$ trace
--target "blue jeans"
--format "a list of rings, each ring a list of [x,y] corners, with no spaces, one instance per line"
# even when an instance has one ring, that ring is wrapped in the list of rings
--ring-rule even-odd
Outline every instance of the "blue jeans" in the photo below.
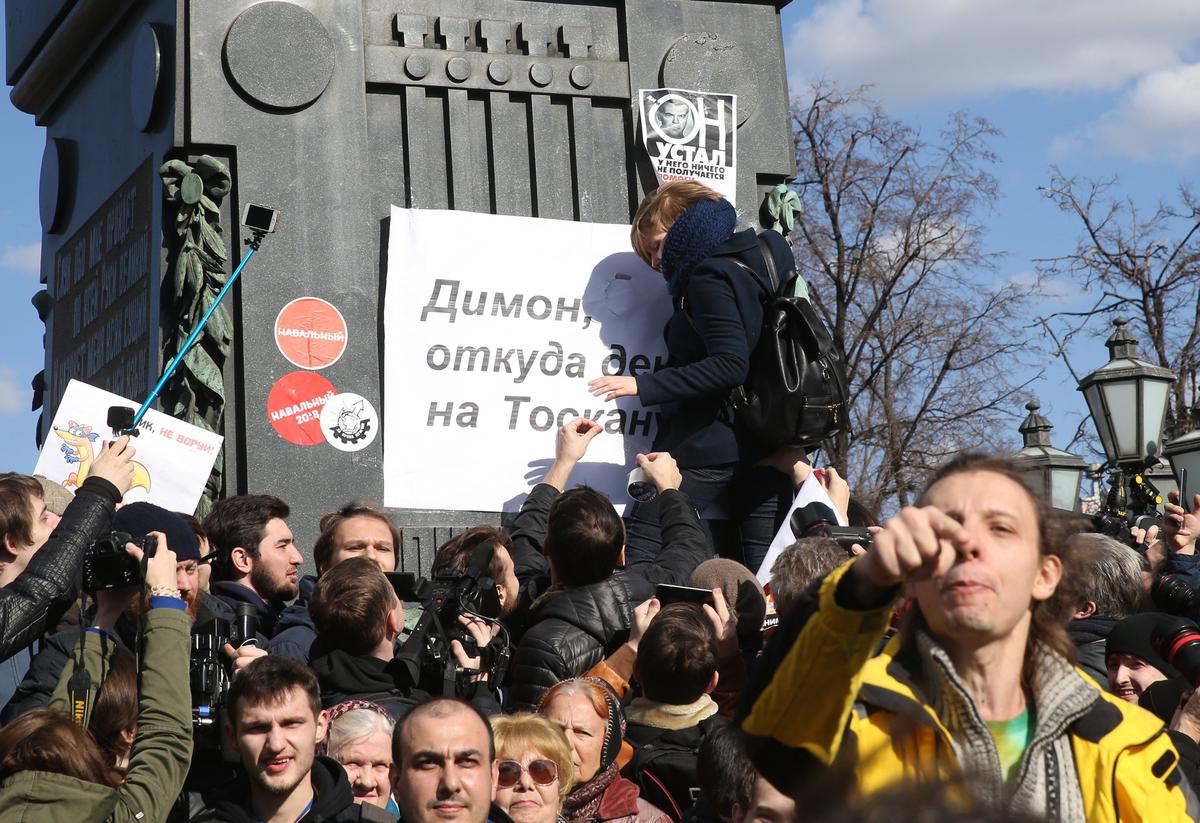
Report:
[[[683,480],[681,488],[698,512],[702,513],[717,499],[726,495],[731,519],[737,527],[741,545],[716,547],[720,556],[737,560],[756,573],[793,500],[793,490],[791,478],[772,468],[734,464],[681,469]],[[654,561],[662,548],[657,499],[644,503],[634,503],[627,512],[626,565]]]

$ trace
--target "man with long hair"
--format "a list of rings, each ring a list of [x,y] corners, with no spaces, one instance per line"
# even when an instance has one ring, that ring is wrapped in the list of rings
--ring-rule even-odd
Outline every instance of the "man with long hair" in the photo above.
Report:
[[[1197,799],[1178,767],[1179,756],[1157,717],[1104,693],[1075,667],[1061,607],[1052,597],[1063,571],[1055,540],[1047,539],[1045,507],[1006,459],[964,454],[939,469],[915,506],[905,508],[877,534],[871,551],[848,562],[806,593],[774,637],[745,700],[742,724],[755,765],[777,787],[808,801],[804,778],[819,774],[823,784],[811,797],[828,796],[835,775],[850,776],[854,794],[870,795],[900,784],[943,785],[966,801],[1047,820],[1131,821],[1196,819]],[[898,599],[906,593],[914,601],[903,630],[875,655]]]

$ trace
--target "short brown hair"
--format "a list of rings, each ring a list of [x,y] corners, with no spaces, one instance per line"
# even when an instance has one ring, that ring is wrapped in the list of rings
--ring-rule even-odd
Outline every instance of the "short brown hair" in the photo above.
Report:
[[[217,501],[201,526],[208,534],[212,564],[212,578],[217,581],[232,580],[237,576],[231,560],[231,553],[234,548],[242,547],[251,558],[257,559],[259,555],[259,544],[263,538],[267,524],[274,519],[286,520],[290,513],[290,507],[278,497],[263,494],[259,495],[240,495]]]
[[[646,195],[634,216],[631,228],[631,243],[637,255],[649,265],[651,258],[651,250],[648,243],[649,236],[668,231],[684,211],[702,200],[718,201],[722,199],[721,195],[703,184],[689,180],[667,181]]]
[[[714,627],[699,604],[675,603],[662,608],[654,617],[638,645],[637,672],[645,697],[653,701],[674,705],[685,705],[695,701],[704,694],[718,668],[718,648]]]
[[[7,537],[13,544],[26,545],[32,543],[32,515],[31,498],[43,499],[43,491],[39,482],[31,476],[17,473],[0,473],[0,541]]]
[[[493,715],[490,719],[498,759],[518,759],[526,750],[532,750],[556,763],[558,771],[560,803],[564,800],[574,784],[575,776],[571,748],[562,729],[556,724],[541,715],[529,712],[523,712],[510,715]]]
[[[776,558],[770,571],[770,590],[776,613],[782,618],[793,609],[806,589],[815,581],[824,577],[830,572],[847,562],[849,555],[835,539],[827,537],[812,537],[801,539],[784,549]]]
[[[624,524],[607,496],[586,486],[580,486],[558,495],[551,505],[548,517],[545,541],[545,549],[561,584],[568,586],[579,586],[600,582],[613,574],[625,542]]]
[[[452,537],[438,548],[433,559],[431,571],[435,575],[441,572],[450,571],[460,572],[465,570],[475,549],[483,544],[489,544],[494,547],[502,547],[511,554],[512,541],[507,531],[488,525],[478,525],[469,528]],[[494,551],[486,573],[497,583],[504,570],[503,560]]]
[[[239,703],[253,706],[268,705],[280,705],[286,701],[290,692],[296,688],[306,697],[315,718],[321,711],[320,688],[316,675],[309,667],[290,658],[277,654],[269,654],[253,661],[234,677],[226,698],[230,724],[236,731],[239,715]]]
[[[47,707],[40,707],[24,713],[0,730],[0,782],[21,771],[41,771],[65,775],[88,782],[113,787],[113,775],[90,735],[74,723],[72,718],[58,710]]]
[[[397,597],[389,581],[374,560],[366,557],[356,557],[338,564],[321,576],[316,583],[308,608],[321,640],[332,648],[340,648],[352,655],[361,655],[370,652],[384,639],[386,615],[395,607]]]
[[[337,529],[343,522],[355,517],[370,517],[378,520],[387,526],[392,538],[394,551],[397,556],[397,563],[402,540],[399,531],[379,505],[370,501],[353,501],[332,512],[325,514],[319,521],[320,532],[313,550],[314,563],[319,573],[323,573],[327,568],[334,552],[333,540]]]

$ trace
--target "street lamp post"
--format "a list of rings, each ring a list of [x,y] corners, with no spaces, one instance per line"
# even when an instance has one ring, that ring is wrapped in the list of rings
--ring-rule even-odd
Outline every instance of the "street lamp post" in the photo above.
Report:
[[[1080,483],[1087,464],[1082,458],[1050,445],[1050,432],[1053,427],[1047,418],[1039,414],[1040,404],[1035,400],[1025,404],[1029,414],[1019,429],[1024,441],[1024,448],[1014,456],[1014,461],[1035,493],[1039,494],[1052,508],[1078,513],[1080,509]]]
[[[1122,317],[1113,320],[1115,330],[1105,343],[1111,355],[1108,362],[1080,380],[1078,390],[1084,393],[1093,422],[1100,436],[1107,460],[1106,468],[1112,469],[1107,507],[1113,513],[1128,518],[1156,511],[1163,498],[1146,475],[1146,470],[1157,464],[1170,386],[1177,377],[1171,370],[1140,359],[1136,340],[1125,327],[1128,321]]]
[[[1078,390],[1084,393],[1090,413],[1099,434],[1108,462],[1112,465],[1130,469],[1146,467],[1147,458],[1155,458],[1161,447],[1161,434],[1166,413],[1169,388],[1177,377],[1171,370],[1142,360],[1138,356],[1137,341],[1125,327],[1128,321],[1122,317],[1112,321],[1116,329],[1106,342],[1110,355],[1109,362],[1087,375],[1079,382]]]

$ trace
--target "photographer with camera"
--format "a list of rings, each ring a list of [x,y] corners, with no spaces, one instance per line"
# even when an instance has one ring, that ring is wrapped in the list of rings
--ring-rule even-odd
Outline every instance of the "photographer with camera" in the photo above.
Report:
[[[53,531],[46,535],[21,527],[22,517],[5,524],[3,539],[6,554],[26,558],[24,570],[0,590],[0,661],[29,645],[56,622],[77,594],[79,569],[85,549],[108,528],[115,508],[129,488],[133,477],[132,457],[136,453],[127,435],[102,447],[88,475]],[[31,521],[41,495],[31,491],[27,495]]]
[[[190,704],[187,688],[188,645],[191,621],[176,584],[176,557],[163,534],[154,533],[141,546],[129,542],[124,550],[144,570],[145,594],[149,600],[141,662],[139,704],[135,736],[123,781],[118,781],[90,736],[72,719],[72,712],[84,725],[115,650],[100,627],[84,632],[78,671],[64,672],[60,691],[69,696],[71,714],[54,708],[37,709],[0,731],[0,820],[54,819],[162,823],[182,786],[192,750]]]
[[[396,651],[396,641],[404,625],[403,605],[388,579],[373,560],[360,557],[341,562],[319,577],[309,607],[318,633],[311,651],[311,665],[320,685],[322,704],[327,707],[352,699],[369,700],[385,708],[398,720],[413,704],[430,696],[421,684],[422,660]],[[459,691],[485,713],[496,713],[500,709],[487,684],[472,675],[470,683],[464,678]],[[454,640],[448,645],[458,671],[478,669],[478,661],[469,657],[461,642]],[[478,647],[486,647],[492,638],[482,624],[467,620],[462,626]]]
[[[177,557],[176,586],[198,628],[215,618],[232,619],[232,613],[224,604],[199,590],[197,567],[199,549],[194,533],[180,515],[150,503],[138,502],[123,506],[112,520],[113,532],[100,538],[89,547],[84,556],[84,590],[95,598],[95,607],[88,615],[92,625],[105,632],[111,641],[126,650],[135,650],[140,618],[147,605],[140,592],[140,583],[124,552],[125,539],[139,542],[153,532],[165,533]],[[48,638],[34,657],[14,695],[0,714],[0,721],[8,723],[26,711],[46,705],[78,639],[78,630],[66,629]]]
[[[511,705],[532,709],[550,687],[562,680],[582,675],[624,643],[630,631],[633,607],[653,597],[657,583],[684,585],[697,566],[713,555],[709,540],[688,497],[678,490],[683,476],[668,453],[638,454],[637,462],[659,493],[657,509],[664,546],[654,562],[624,567],[625,529],[609,498],[585,486],[565,491],[572,470],[585,455],[589,442],[602,431],[595,421],[580,417],[565,424],[556,435],[555,460],[543,481],[532,490],[512,526],[513,556],[517,569],[540,569],[542,587],[548,582],[552,587],[531,606],[526,630],[513,656]]]

